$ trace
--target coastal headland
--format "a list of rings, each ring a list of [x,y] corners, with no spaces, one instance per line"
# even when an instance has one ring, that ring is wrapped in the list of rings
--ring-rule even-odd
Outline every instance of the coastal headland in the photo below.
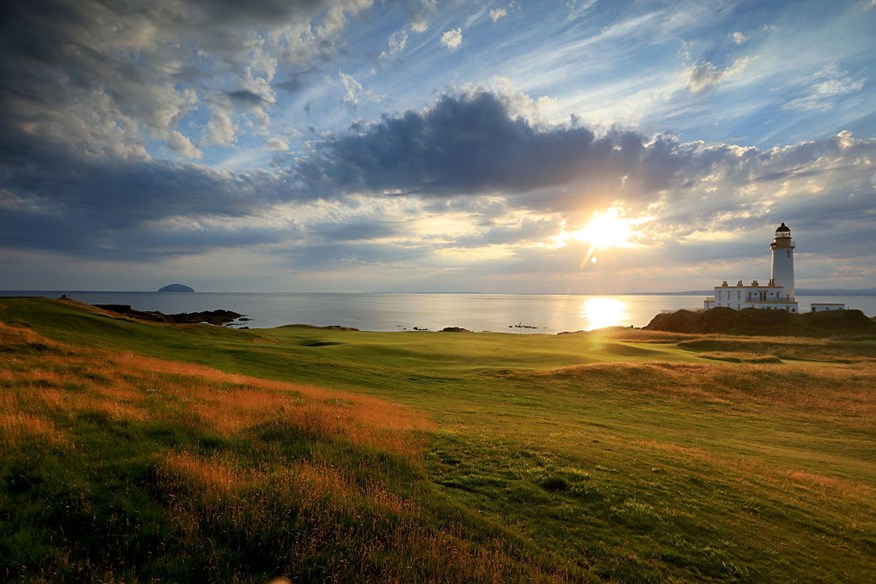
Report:
[[[244,322],[248,320],[245,316],[236,312],[224,309],[168,314],[157,311],[143,311],[133,309],[130,305],[110,304],[97,304],[96,308],[142,320],[182,324],[187,323],[192,324],[203,323],[217,325],[225,325],[235,322]]]
[[[702,311],[681,310],[656,315],[645,328],[646,330],[686,333],[767,336],[834,337],[876,335],[876,319],[867,317],[862,311],[853,309],[821,312],[793,313],[782,310],[761,310],[750,308],[739,310],[723,307]]]
[[[2,298],[0,306],[0,578],[6,581],[267,581],[274,578],[312,581],[873,581],[876,532],[876,335],[855,316],[818,317],[848,319],[843,331],[806,336],[788,328],[778,337],[745,329],[702,332],[667,330],[668,315],[645,329],[617,328],[562,335],[490,333],[374,332],[300,326],[248,330],[180,324],[42,298]],[[701,326],[682,314],[683,327]]]

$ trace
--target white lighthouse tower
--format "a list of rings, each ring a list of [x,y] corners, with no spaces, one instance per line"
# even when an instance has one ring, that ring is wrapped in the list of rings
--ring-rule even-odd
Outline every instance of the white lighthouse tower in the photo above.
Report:
[[[786,300],[795,300],[794,259],[793,257],[795,246],[791,237],[791,230],[782,222],[776,230],[774,240],[770,245],[772,252],[771,281],[775,286],[782,286]]]

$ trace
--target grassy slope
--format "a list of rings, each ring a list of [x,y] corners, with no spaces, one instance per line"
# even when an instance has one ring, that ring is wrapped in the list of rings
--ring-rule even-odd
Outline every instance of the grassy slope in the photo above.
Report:
[[[226,371],[377,395],[415,408],[438,422],[427,449],[404,464],[413,469],[390,488],[402,492],[409,481],[421,491],[405,494],[423,508],[426,523],[439,531],[446,516],[470,525],[475,542],[494,528],[528,561],[512,570],[550,575],[531,563],[562,567],[570,577],[588,574],[623,580],[710,579],[873,580],[876,545],[876,345],[873,341],[702,337],[620,330],[605,333],[551,336],[431,333],[359,333],[295,327],[250,332],[201,327],[174,327],[137,323],[84,312],[80,306],[37,300],[3,300],[0,321],[27,325],[44,336],[68,343],[206,364]]]

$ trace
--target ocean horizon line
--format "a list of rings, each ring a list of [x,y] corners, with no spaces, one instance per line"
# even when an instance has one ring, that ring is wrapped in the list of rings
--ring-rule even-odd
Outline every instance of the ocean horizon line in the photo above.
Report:
[[[507,295],[532,296],[696,296],[713,294],[713,290],[657,291],[609,292],[509,292],[487,291],[311,291],[250,291],[194,290],[194,292],[162,292],[158,290],[86,289],[58,288],[60,289],[14,289],[0,290],[0,295],[8,296],[28,293],[53,294],[95,293],[132,294],[150,294],[157,293],[174,295],[179,294],[251,294],[328,295]],[[797,296],[867,296],[876,295],[876,288],[856,289],[831,289],[797,288]]]

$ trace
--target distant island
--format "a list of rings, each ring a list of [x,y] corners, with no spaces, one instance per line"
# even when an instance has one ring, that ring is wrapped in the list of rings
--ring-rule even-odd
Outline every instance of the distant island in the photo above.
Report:
[[[185,292],[190,293],[195,292],[194,288],[178,283],[174,283],[165,286],[159,289],[158,292]]]

